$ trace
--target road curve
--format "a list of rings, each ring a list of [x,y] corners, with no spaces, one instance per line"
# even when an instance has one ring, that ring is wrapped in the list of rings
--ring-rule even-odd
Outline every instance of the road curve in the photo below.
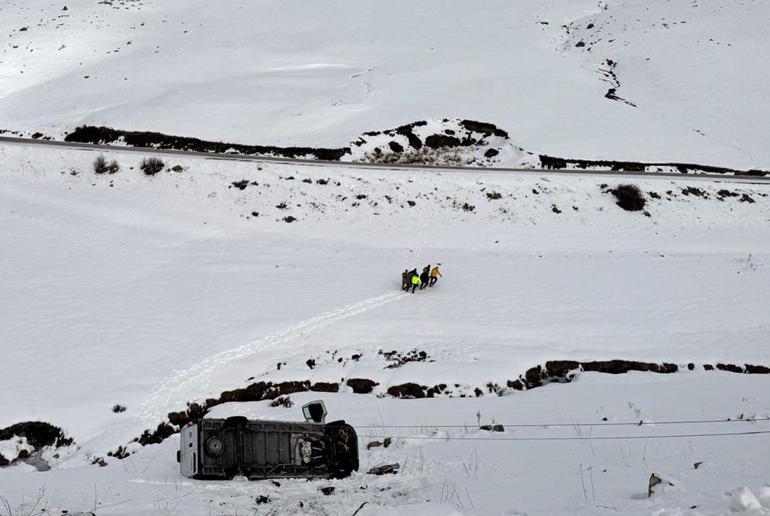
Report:
[[[223,154],[192,151],[92,144],[0,136],[0,145],[22,145],[60,147],[75,150],[161,155],[229,161],[237,161],[302,166],[389,170],[395,171],[426,172],[479,173],[485,174],[496,173],[514,173],[544,175],[617,176],[631,178],[662,178],[715,181],[734,183],[770,184],[770,176],[741,176],[707,173],[692,173],[688,174],[678,173],[644,172],[606,169],[584,169],[570,170],[523,168],[446,166],[442,165],[410,165],[336,161],[258,156],[235,154]]]

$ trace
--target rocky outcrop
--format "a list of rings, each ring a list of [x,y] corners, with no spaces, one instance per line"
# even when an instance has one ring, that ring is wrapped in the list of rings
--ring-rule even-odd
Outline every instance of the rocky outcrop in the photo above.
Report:
[[[684,369],[692,371],[699,367],[691,362],[682,365],[666,362],[647,362],[618,359],[593,361],[553,360],[530,368],[516,378],[508,380],[503,388],[492,382],[475,388],[459,384],[453,386],[465,392],[452,391],[443,383],[430,387],[410,382],[387,387],[385,393],[389,396],[401,399],[420,399],[440,396],[455,397],[467,397],[469,389],[476,397],[491,394],[501,396],[516,391],[529,390],[550,383],[570,383],[580,372],[596,372],[606,374],[623,374],[634,371],[662,374],[672,374]],[[146,431],[133,441],[143,445],[160,443],[189,422],[205,416],[211,408],[222,403],[248,401],[274,400],[279,397],[298,392],[339,392],[340,384],[336,383],[301,381],[288,381],[279,383],[257,382],[243,388],[223,392],[218,398],[207,399],[205,403],[188,403],[186,410],[168,413],[168,420],[159,424],[155,429]],[[720,371],[743,374],[770,374],[770,367],[750,364],[717,363],[716,365],[702,364],[702,369],[706,371]],[[357,394],[372,394],[379,383],[373,380],[364,378],[350,378],[345,383]],[[112,452],[112,456],[120,458],[129,454],[122,446],[117,452]]]
[[[35,421],[31,422],[22,422],[0,429],[0,442],[15,439],[23,440],[25,446],[12,456],[6,457],[0,454],[0,468],[20,462],[24,462],[34,466],[41,471],[45,471],[51,468],[41,456],[43,448],[52,447],[56,448],[69,446],[74,444],[74,440],[66,435],[62,429],[46,422]]]
[[[379,385],[379,383],[369,379],[356,378],[352,378],[347,380],[347,385],[352,389],[354,393],[359,394],[368,394],[372,392],[375,386]]]
[[[98,144],[113,144],[121,142],[133,147],[167,149],[213,153],[236,153],[246,155],[253,155],[276,156],[290,158],[297,158],[310,157],[321,160],[336,161],[346,154],[351,153],[349,148],[284,147],[237,144],[222,142],[205,141],[197,138],[168,135],[159,132],[141,131],[128,131],[99,126],[89,126],[85,125],[77,128],[65,137],[65,141],[70,142]]]
[[[739,175],[762,176],[768,175],[769,171],[759,170],[739,170],[723,167],[688,163],[668,162],[644,162],[609,160],[570,159],[544,155],[539,155],[541,168],[548,169],[582,169],[597,168],[618,171],[654,172],[660,169],[672,169],[684,174],[689,173],[735,174]]]

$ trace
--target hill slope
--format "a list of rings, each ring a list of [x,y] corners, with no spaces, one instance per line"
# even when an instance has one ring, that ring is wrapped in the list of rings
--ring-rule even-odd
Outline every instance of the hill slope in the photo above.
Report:
[[[198,0],[92,2],[83,0],[61,3],[6,1],[0,27],[8,42],[0,51],[0,128],[60,137],[80,124],[105,125],[128,130],[146,130],[248,144],[342,147],[364,133],[425,119],[464,118],[492,123],[509,132],[513,143],[533,153],[575,158],[690,162],[746,168],[770,168],[770,153],[763,141],[770,117],[769,69],[765,55],[768,42],[761,25],[770,14],[766,1],[639,2],[579,0],[468,3],[431,0],[418,3],[337,0],[323,4],[265,1],[215,4]]]

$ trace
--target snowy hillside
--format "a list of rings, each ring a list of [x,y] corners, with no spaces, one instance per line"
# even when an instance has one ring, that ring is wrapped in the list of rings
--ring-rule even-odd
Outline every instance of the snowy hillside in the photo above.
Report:
[[[44,421],[62,429],[75,442],[41,457],[55,469],[44,474],[25,464],[0,469],[0,494],[16,505],[35,498],[42,485],[49,510],[97,510],[97,514],[233,514],[239,512],[350,514],[366,501],[362,514],[594,513],[609,505],[629,515],[696,505],[706,514],[722,514],[733,502],[722,493],[746,486],[761,497],[768,457],[764,435],[635,441],[642,435],[770,431],[768,422],[593,428],[582,423],[769,418],[768,376],[706,370],[767,366],[770,192],[768,185],[682,178],[629,180],[641,188],[645,202],[643,211],[623,211],[610,191],[621,181],[612,177],[551,177],[489,173],[364,171],[183,159],[170,161],[155,177],[142,174],[136,154],[113,154],[122,170],[114,174],[95,175],[92,152],[5,145],[0,148],[0,232],[3,236],[1,360],[0,428],[24,421]],[[257,417],[299,419],[298,404],[320,396],[334,416],[356,424],[362,437],[362,471],[334,484],[337,493],[328,498],[317,490],[326,483],[181,482],[174,458],[177,436],[144,448],[134,440],[192,402],[211,406],[210,416],[241,414]],[[613,359],[673,364],[678,374],[631,373],[621,377],[583,372],[568,386],[538,385],[529,370],[552,360],[603,361]],[[401,270],[441,262],[445,276],[434,288],[408,295],[399,291]],[[549,443],[432,439],[447,437],[540,437],[632,436],[632,440]],[[228,400],[254,399],[255,385],[282,385],[294,407],[271,407],[272,400],[234,403]],[[502,435],[478,431],[479,424],[566,423],[566,428],[506,429]],[[643,494],[653,471],[674,483],[650,501]],[[371,466],[399,462],[403,472],[387,478],[365,474]],[[387,436],[413,436],[388,448],[365,449],[367,442]],[[10,461],[29,444],[14,437],[0,451]],[[317,392],[293,392],[285,382],[299,382]],[[271,503],[256,505],[257,495],[269,496]],[[122,461],[107,454],[132,454]]]
[[[406,1],[1,0],[0,16],[0,516],[87,515],[569,515],[617,514],[647,516],[770,515],[770,291],[770,72],[767,0],[687,0],[434,0]],[[175,458],[184,426],[200,417],[301,421],[304,402],[323,399],[331,420],[344,419],[359,433],[360,469],[345,479],[203,482],[182,477]],[[400,290],[402,272],[440,265],[437,285],[410,292]],[[111,145],[103,157],[90,144]]]
[[[688,162],[741,168],[770,168],[770,152],[765,142],[770,116],[770,72],[764,23],[770,16],[770,4],[763,1],[700,0],[696,2],[596,0],[449,2],[439,0],[382,2],[350,0],[317,3],[296,1],[208,2],[197,0],[134,0],[92,1],[5,0],[0,13],[0,30],[5,42],[0,49],[0,129],[60,138],[80,124],[104,125],[126,130],[145,130],[246,144],[345,147],[367,131],[379,131],[418,120],[467,119],[492,123],[510,134],[512,144],[529,152],[569,158]]]

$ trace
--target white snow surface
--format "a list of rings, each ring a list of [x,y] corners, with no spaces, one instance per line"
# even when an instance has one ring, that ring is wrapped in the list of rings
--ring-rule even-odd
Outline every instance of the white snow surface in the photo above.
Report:
[[[770,18],[770,4],[762,0],[731,1],[539,0],[467,2],[438,0],[377,2],[372,0],[214,2],[199,0],[71,0],[63,3],[44,0],[4,0],[0,16],[0,129],[60,137],[80,124],[106,125],[128,130],[148,130],[239,143],[344,147],[366,131],[387,129],[417,120],[464,118],[494,123],[511,134],[512,143],[531,152],[572,158],[694,162],[742,168],[770,168],[770,148],[766,144],[770,114],[770,64],[765,21]],[[604,97],[610,88],[637,107]],[[606,60],[614,62],[614,80],[607,76]]]
[[[769,377],[702,371],[701,363],[767,364],[770,185],[688,178],[670,179],[487,173],[381,171],[168,158],[183,171],[143,176],[135,153],[108,154],[123,167],[117,174],[97,176],[92,170],[93,152],[0,145],[1,313],[0,428],[21,421],[43,420],[63,428],[77,443],[45,474],[23,465],[0,469],[0,493],[18,509],[43,487],[49,510],[98,510],[98,514],[352,513],[365,501],[361,514],[590,514],[616,510],[624,514],[724,514],[732,504],[729,492],[746,485],[756,493],[769,484],[767,435],[648,440],[537,442],[397,439],[395,447],[365,451],[366,436],[487,437],[475,427],[480,423],[568,423],[568,428],[507,429],[503,436],[649,435],[770,429],[767,422],[606,428],[580,427],[598,421],[770,418]],[[163,421],[168,411],[259,381],[305,380],[343,383],[342,392],[290,395],[296,404],[323,397],[333,415],[359,427],[363,470],[344,481],[305,483],[195,482],[180,478],[174,458],[177,437],[151,447],[128,446],[135,455],[102,468],[88,464]],[[675,374],[580,375],[574,383],[497,396],[486,385],[504,386],[532,366],[554,359],[613,359],[699,364],[694,371]],[[350,377],[379,381],[374,394],[383,395],[388,386],[411,382],[429,386],[446,382],[453,397],[411,401],[351,393],[343,384]],[[444,275],[436,287],[410,295],[399,291],[401,270],[441,262]],[[298,408],[269,408],[269,402],[218,405],[211,414],[299,420]],[[645,193],[649,215],[621,210],[602,184],[636,183]],[[425,351],[429,360],[391,368],[379,351]],[[647,501],[647,479],[655,471],[676,484]],[[365,475],[368,468],[383,462],[401,462],[402,472],[388,478]],[[337,493],[327,498],[317,491],[323,485],[337,485]],[[268,494],[273,502],[256,507],[257,494]],[[116,402],[128,407],[123,414],[110,411]],[[450,430],[435,425],[468,425]],[[244,190],[232,184],[247,178]],[[682,193],[691,186],[703,194]]]

